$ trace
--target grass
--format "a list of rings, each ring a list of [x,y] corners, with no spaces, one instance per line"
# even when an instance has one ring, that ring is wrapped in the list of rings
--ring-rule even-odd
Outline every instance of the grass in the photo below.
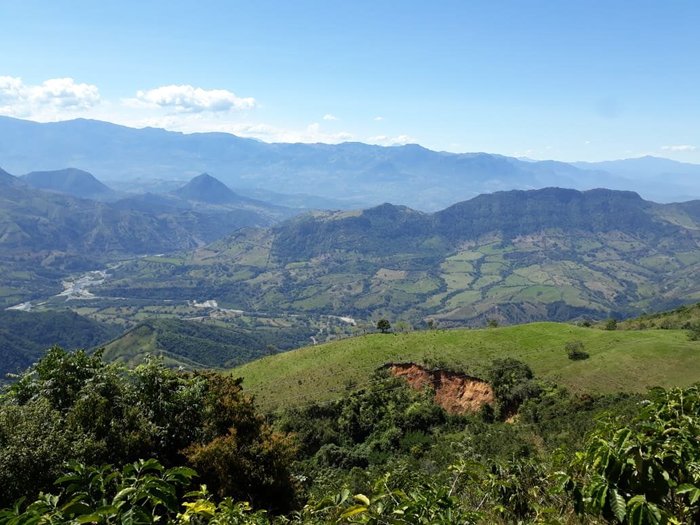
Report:
[[[525,325],[490,329],[468,330],[439,330],[394,334],[372,334],[305,348],[261,359],[233,369],[232,374],[243,377],[245,389],[254,394],[261,407],[268,410],[337,398],[346,394],[346,385],[361,386],[369,381],[374,371],[387,362],[408,362],[439,361],[477,376],[483,376],[490,362],[495,358],[512,357],[527,362],[538,377],[554,381],[578,393],[642,392],[653,386],[689,385],[700,380],[700,342],[690,342],[684,330],[607,331],[556,323],[534,323]],[[565,342],[582,341],[590,358],[583,361],[570,361],[564,348]]]

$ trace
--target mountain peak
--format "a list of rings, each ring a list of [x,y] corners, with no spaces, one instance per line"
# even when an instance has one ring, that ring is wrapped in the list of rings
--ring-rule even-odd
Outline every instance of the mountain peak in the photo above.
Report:
[[[1,168],[0,169],[0,180],[11,180],[11,178],[16,178]]]
[[[80,198],[101,199],[114,197],[115,192],[97,179],[89,172],[74,168],[66,168],[66,169],[47,171],[37,171],[26,174],[21,178],[28,184],[39,189],[75,196]]]
[[[462,234],[477,235],[484,232],[495,231],[511,236],[526,234],[549,229],[559,229],[593,231],[635,231],[641,228],[653,229],[652,218],[647,211],[653,204],[644,200],[636,192],[604,189],[582,191],[553,187],[534,190],[513,190],[480,195],[470,200],[458,203],[434,215],[441,226]]]
[[[174,192],[177,195],[182,198],[203,202],[210,204],[224,204],[236,202],[242,199],[223,183],[207,173],[202,173],[192,179],[184,186]]]

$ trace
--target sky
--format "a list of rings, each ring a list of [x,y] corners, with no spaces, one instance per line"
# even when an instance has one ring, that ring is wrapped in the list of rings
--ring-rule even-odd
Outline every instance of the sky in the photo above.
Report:
[[[330,142],[357,141],[385,145],[417,143],[432,149],[459,152],[485,152],[538,159],[595,161],[651,155],[700,164],[700,3],[696,0],[575,1],[489,0],[430,1],[396,0],[192,1],[0,0],[0,114],[40,121],[93,118],[136,127],[151,126],[186,132],[222,131],[271,142]]]

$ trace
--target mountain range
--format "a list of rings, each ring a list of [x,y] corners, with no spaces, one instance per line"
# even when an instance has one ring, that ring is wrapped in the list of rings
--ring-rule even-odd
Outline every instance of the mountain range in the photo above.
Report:
[[[326,144],[270,144],[225,133],[200,133],[186,134],[153,128],[135,129],[104,122],[80,119],[53,123],[39,123],[0,116],[0,161],[5,168],[16,173],[53,170],[69,166],[87,171],[118,190],[168,185],[166,181],[185,181],[205,171],[240,192],[267,192],[268,197],[281,196],[275,203],[289,206],[289,194],[295,195],[298,202],[305,194],[334,202],[336,208],[354,208],[358,203],[373,205],[388,201],[427,211],[434,211],[482,193],[513,189],[529,189],[553,186],[587,189],[599,187],[636,190],[646,198],[660,202],[683,200],[700,196],[699,167],[665,159],[645,158],[595,164],[585,163],[570,164],[553,161],[532,161],[485,153],[452,153],[432,151],[417,145],[382,147],[360,143]]]
[[[314,212],[296,217],[267,228],[244,229],[196,251],[166,261],[130,262],[120,268],[118,275],[98,288],[102,297],[126,297],[133,300],[176,301],[190,296],[216,300],[223,307],[243,310],[345,315],[363,319],[387,318],[416,324],[433,318],[444,325],[481,324],[492,318],[505,322],[624,316],[700,299],[700,201],[663,205],[644,200],[634,192],[598,189],[583,192],[567,189],[547,188],[540,190],[497,192],[465,201],[432,214],[389,204],[358,211]]]
[[[36,294],[57,293],[61,290],[61,279],[72,272],[100,268],[108,262],[141,255],[190,249],[209,243],[238,229],[251,226],[266,226],[294,214],[294,210],[238,196],[219,182],[205,174],[195,178],[176,192],[168,194],[119,195],[87,172],[72,169],[44,172],[34,172],[19,178],[0,169],[0,304],[12,304]],[[89,195],[102,198],[110,197],[110,202],[83,198]]]

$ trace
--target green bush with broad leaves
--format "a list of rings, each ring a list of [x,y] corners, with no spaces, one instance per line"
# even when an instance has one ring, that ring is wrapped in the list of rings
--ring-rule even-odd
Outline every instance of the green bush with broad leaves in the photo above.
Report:
[[[650,392],[650,398],[632,421],[621,424],[613,422],[602,424],[590,437],[585,450],[576,454],[572,469],[573,475],[565,477],[565,485],[571,494],[578,513],[600,516],[611,522],[634,525],[685,524],[700,522],[700,389],[697,385],[686,389],[656,389]]]

